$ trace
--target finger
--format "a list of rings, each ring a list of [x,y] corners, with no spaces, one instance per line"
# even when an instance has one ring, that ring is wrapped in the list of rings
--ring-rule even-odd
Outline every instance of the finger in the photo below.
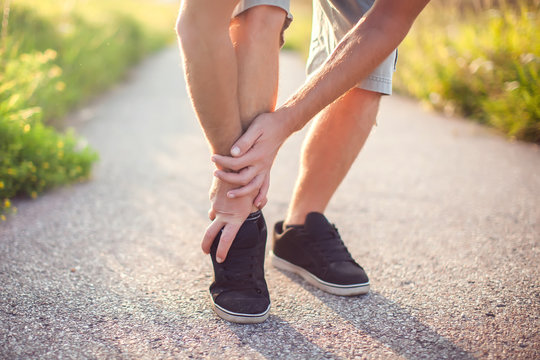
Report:
[[[234,144],[231,149],[231,155],[235,157],[239,157],[246,153],[255,143],[261,135],[261,129],[254,123],[253,123],[240,138]]]
[[[258,175],[248,184],[242,187],[237,189],[231,190],[227,193],[227,197],[230,198],[236,198],[244,196],[255,193],[262,186],[264,179],[264,175]]]
[[[213,221],[208,227],[205,232],[201,245],[202,250],[205,254],[209,254],[210,253],[210,249],[215,239],[219,233],[219,232],[223,227],[223,222],[219,221]]]
[[[227,223],[223,229],[218,246],[216,254],[216,259],[218,263],[225,261],[226,257],[234,239],[240,228],[241,224]]]
[[[255,167],[251,166],[244,169],[237,173],[233,172],[229,172],[221,170],[217,170],[213,173],[217,178],[221,180],[231,184],[244,186],[250,183],[254,179],[255,175]]]
[[[253,204],[260,210],[262,210],[267,203],[267,197],[265,197],[263,198],[262,196],[258,195],[256,199],[255,198]]]
[[[259,193],[254,201],[255,206],[261,209],[266,205],[267,201],[267,193],[269,189],[270,182],[269,180],[269,176],[265,176],[263,183],[260,189],[259,188]]]
[[[223,168],[230,169],[234,171],[239,171],[244,168],[250,165],[255,165],[252,163],[252,157],[249,153],[239,158],[235,158],[221,155],[217,154],[212,155],[212,160],[219,168]]]

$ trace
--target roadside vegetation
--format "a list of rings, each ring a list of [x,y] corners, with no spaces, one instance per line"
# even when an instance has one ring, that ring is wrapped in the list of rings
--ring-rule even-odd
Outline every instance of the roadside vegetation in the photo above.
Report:
[[[430,107],[450,115],[459,115],[495,128],[509,138],[540,143],[540,19],[540,0],[432,0],[417,20],[410,33],[399,48],[398,64],[394,79],[394,91],[418,98]],[[309,22],[301,20],[294,28],[294,23],[286,34],[288,47],[300,51],[306,58],[309,47]],[[293,16],[306,20],[306,14],[297,12],[310,11],[308,3],[302,0],[293,9]]]
[[[409,35],[400,47],[398,70],[395,74],[395,90],[417,97],[433,108],[449,114],[458,114],[495,128],[510,138],[540,143],[540,18],[538,1],[500,1],[496,3],[455,1],[455,6],[448,6],[448,1],[432,3],[420,17]]]
[[[128,68],[147,54],[175,40],[173,30],[177,4],[145,0],[94,0],[90,1],[20,0],[15,1],[3,0],[0,6],[2,17],[0,52],[0,219],[5,220],[6,214],[16,211],[10,203],[14,196],[23,195],[35,198],[44,190],[55,186],[83,180],[89,177],[92,165],[98,158],[97,154],[70,130],[65,130],[61,120],[66,113],[115,83],[125,75]]]
[[[293,20],[288,28],[285,32],[285,40],[284,49],[299,52],[306,60],[309,53],[309,47],[311,34],[312,16],[312,4],[311,0],[291,0],[291,5],[290,10],[293,16]]]

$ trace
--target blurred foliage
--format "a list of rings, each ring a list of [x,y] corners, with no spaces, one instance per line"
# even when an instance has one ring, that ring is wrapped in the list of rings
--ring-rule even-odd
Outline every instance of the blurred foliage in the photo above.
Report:
[[[472,3],[466,6],[450,8],[441,2],[434,2],[425,9],[400,47],[398,70],[395,75],[395,90],[421,98],[432,107],[450,114],[460,114],[492,126],[513,138],[540,143],[540,40],[540,19],[537,5],[532,2],[503,1],[491,2],[485,1],[473,7]]]
[[[494,127],[510,137],[540,143],[540,97],[539,84],[540,48],[539,0],[432,0],[417,20],[410,33],[400,46],[397,72],[394,76],[394,87],[396,91],[422,99],[430,106],[449,114],[459,114]],[[296,0],[290,5],[295,19],[286,34],[286,48],[298,51],[306,58],[309,50],[311,19],[311,9],[309,0]]]
[[[293,20],[289,27],[285,33],[285,43],[283,47],[284,49],[297,51],[306,59],[308,58],[311,34],[312,14],[312,5],[311,0],[292,0],[290,10],[293,16]]]
[[[0,219],[5,220],[5,214],[14,211],[10,199],[20,194],[34,197],[47,188],[85,179],[89,176],[92,164],[97,160],[97,154],[87,146],[70,131],[62,132],[56,129],[62,125],[60,121],[67,112],[119,80],[126,72],[129,67],[149,52],[157,49],[174,40],[174,24],[177,6],[170,3],[136,0],[94,0],[90,1],[20,0],[14,1],[2,0],[0,8],[3,15],[0,50]]]

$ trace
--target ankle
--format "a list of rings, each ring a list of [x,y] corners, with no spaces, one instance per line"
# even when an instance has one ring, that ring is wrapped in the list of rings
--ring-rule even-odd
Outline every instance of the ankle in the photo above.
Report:
[[[324,208],[323,208],[313,206],[309,208],[302,211],[291,211],[290,209],[285,219],[283,224],[283,228],[287,227],[296,226],[303,226],[306,220],[306,218],[309,213],[316,212],[324,215]]]
[[[294,226],[303,226],[304,224],[307,213],[302,215],[294,214],[289,214],[286,218],[283,224],[283,228]]]

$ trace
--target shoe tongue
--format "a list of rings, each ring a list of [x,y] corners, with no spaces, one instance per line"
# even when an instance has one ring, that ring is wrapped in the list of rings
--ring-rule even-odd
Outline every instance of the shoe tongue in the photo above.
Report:
[[[333,227],[328,221],[323,214],[316,212],[312,212],[307,215],[305,220],[304,227],[309,233],[316,234],[320,234],[327,231]]]
[[[233,248],[238,249],[251,248],[255,246],[258,242],[259,234],[258,227],[256,221],[251,220],[245,222],[241,227],[236,236],[231,246]]]

